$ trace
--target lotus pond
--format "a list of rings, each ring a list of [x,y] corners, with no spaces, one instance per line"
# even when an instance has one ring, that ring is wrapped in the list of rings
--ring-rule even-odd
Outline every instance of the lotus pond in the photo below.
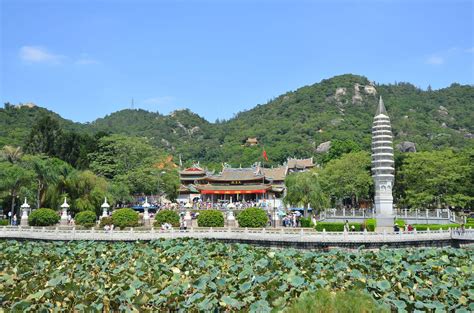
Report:
[[[449,248],[439,249],[405,249],[370,251],[354,251],[332,250],[328,252],[261,248],[247,245],[183,239],[133,243],[71,242],[37,242],[0,240],[0,308],[15,311],[146,311],[248,311],[259,312],[278,311],[290,305],[303,291],[323,288],[335,291],[359,288],[367,290],[378,302],[386,304],[399,311],[454,311],[465,312],[474,310],[474,250]]]

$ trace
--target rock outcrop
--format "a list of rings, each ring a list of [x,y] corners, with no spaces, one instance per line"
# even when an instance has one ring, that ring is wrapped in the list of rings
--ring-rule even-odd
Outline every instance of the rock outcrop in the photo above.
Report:
[[[396,146],[399,151],[402,152],[416,152],[416,147],[415,143],[407,141],[404,141],[402,142]]]
[[[331,141],[327,141],[325,142],[324,142],[317,146],[316,153],[327,153],[331,147]]]

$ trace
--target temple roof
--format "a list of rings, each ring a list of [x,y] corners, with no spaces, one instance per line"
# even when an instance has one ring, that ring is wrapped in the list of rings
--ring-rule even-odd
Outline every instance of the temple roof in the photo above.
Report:
[[[288,170],[288,166],[279,166],[281,167],[271,168],[262,168],[262,170],[266,178],[276,181],[280,181],[285,180]]]
[[[181,175],[201,175],[206,174],[206,171],[200,167],[194,166],[195,167],[190,167],[183,170],[178,173]]]
[[[311,168],[315,166],[315,165],[313,162],[313,158],[301,159],[292,158],[288,158],[286,163],[288,168]]]
[[[385,108],[384,103],[382,97],[383,96],[380,96],[379,101],[379,102],[376,112],[375,116],[382,114],[388,116],[388,114]]]
[[[231,168],[225,167],[220,174],[208,176],[208,180],[215,181],[239,181],[252,180],[263,179],[264,177],[261,172],[260,168]]]

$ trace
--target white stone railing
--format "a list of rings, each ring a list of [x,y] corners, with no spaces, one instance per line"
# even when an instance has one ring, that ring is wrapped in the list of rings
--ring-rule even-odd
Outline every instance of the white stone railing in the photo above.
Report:
[[[24,227],[6,227],[0,227],[0,239],[9,239],[67,240],[128,241],[161,239],[184,238],[235,240],[269,241],[276,242],[343,242],[354,243],[401,242],[435,240],[448,240],[452,238],[459,239],[474,240],[474,230],[468,229],[461,233],[456,230],[448,230],[400,232],[385,232],[381,233],[371,232],[334,232],[318,231],[308,228],[192,228],[185,230],[176,229],[166,230],[151,229],[147,230],[117,230],[109,231],[90,229],[92,230],[80,230],[73,228],[46,228]]]

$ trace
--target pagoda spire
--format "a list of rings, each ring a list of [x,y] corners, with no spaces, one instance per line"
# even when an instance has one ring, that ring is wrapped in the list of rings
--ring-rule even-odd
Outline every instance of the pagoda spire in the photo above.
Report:
[[[379,102],[376,112],[375,116],[382,114],[388,116],[387,111],[386,111],[382,97],[383,96],[380,96],[379,101]]]

